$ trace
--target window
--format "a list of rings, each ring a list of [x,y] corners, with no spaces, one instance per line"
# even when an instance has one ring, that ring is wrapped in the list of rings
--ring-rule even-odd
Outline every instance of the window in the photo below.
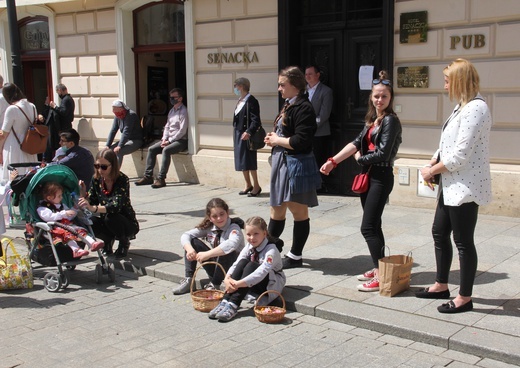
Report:
[[[185,41],[184,26],[184,5],[172,2],[164,2],[159,4],[151,4],[140,9],[135,12],[136,38],[136,46],[156,45],[174,43],[182,43]]]
[[[21,51],[27,51],[48,50],[50,49],[48,21],[46,17],[34,17],[32,18],[28,18],[24,21],[20,21],[20,35]]]

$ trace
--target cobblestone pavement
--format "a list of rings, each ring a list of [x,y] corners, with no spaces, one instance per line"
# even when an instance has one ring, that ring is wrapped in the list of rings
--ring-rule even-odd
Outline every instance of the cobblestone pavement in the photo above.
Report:
[[[45,290],[41,278],[45,274],[42,269],[35,269],[35,285],[34,289],[4,292],[0,293],[0,323],[2,327],[0,367],[268,367],[512,367],[507,364],[421,343],[289,311],[283,324],[275,325],[262,324],[256,319],[250,305],[244,305],[235,319],[226,324],[208,319],[206,315],[193,309],[190,295],[173,296],[170,289],[177,284],[148,276],[141,276],[117,270],[115,285],[104,279],[100,285],[95,283],[93,264],[85,264],[70,272],[70,284],[67,289],[52,294]]]

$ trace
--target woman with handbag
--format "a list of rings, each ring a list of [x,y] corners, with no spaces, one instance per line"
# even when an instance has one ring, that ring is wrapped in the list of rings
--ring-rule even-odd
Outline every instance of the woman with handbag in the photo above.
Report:
[[[290,251],[283,260],[283,269],[302,267],[302,252],[310,232],[310,222],[308,208],[318,206],[317,188],[321,187],[321,179],[312,149],[313,138],[317,128],[314,109],[307,97],[306,90],[306,81],[303,73],[297,66],[290,66],[280,72],[278,78],[278,91],[286,101],[274,123],[274,131],[267,134],[265,141],[268,146],[272,147],[272,161],[270,187],[271,218],[269,222],[268,231],[274,238],[279,238],[285,226],[287,208],[292,214],[294,219],[293,236],[293,243]]]
[[[255,148],[250,146],[250,139],[257,131],[261,126],[259,102],[256,98],[249,93],[250,89],[250,81],[246,78],[242,77],[235,80],[234,85],[234,92],[239,98],[235,109],[233,118],[234,136],[234,154],[235,170],[243,173],[245,184],[244,190],[240,191],[238,195],[248,195],[248,197],[255,197],[259,195],[262,190],[259,184],[257,174],[257,152]],[[251,177],[253,181],[251,184]]]
[[[0,145],[2,148],[2,157],[3,169],[2,178],[5,182],[9,181],[10,175],[8,168],[9,164],[16,163],[23,163],[38,162],[37,155],[27,153],[22,151],[20,143],[23,142],[28,129],[36,119],[37,114],[35,105],[29,102],[23,93],[16,84],[8,83],[3,86],[2,93],[6,101],[10,106],[6,109],[3,122],[0,133]],[[18,169],[20,175],[24,174],[32,168],[29,167]]]
[[[363,216],[361,226],[361,232],[367,243],[372,260],[374,268],[357,277],[359,281],[367,281],[357,287],[359,291],[379,291],[379,274],[378,265],[379,259],[384,257],[384,251],[385,241],[382,229],[382,215],[386,203],[394,185],[393,165],[399,147],[402,141],[402,128],[399,120],[392,107],[394,95],[392,84],[385,71],[381,71],[378,78],[373,80],[371,92],[369,96],[368,109],[363,130],[353,142],[349,143],[338,153],[323,164],[320,171],[327,176],[340,162],[353,155],[362,168],[363,174],[368,172],[368,188],[360,194],[361,204],[363,208]]]
[[[459,253],[460,271],[460,288],[456,297],[438,307],[439,313],[459,313],[473,310],[473,305],[471,297],[477,268],[478,260],[474,239],[474,233],[478,217],[479,206],[487,204],[491,201],[491,187],[489,142],[492,119],[489,108],[479,92],[479,76],[473,64],[466,59],[455,59],[444,71],[445,88],[449,93],[450,100],[458,102],[453,112],[443,126],[439,146],[428,165],[420,170],[422,177],[432,190],[432,182],[439,184],[439,196],[432,229],[435,250],[436,266],[436,279],[434,285],[416,292],[416,297],[431,299],[450,299],[450,292],[448,286],[449,274],[453,256],[452,237]],[[440,173],[440,184],[434,177]]]

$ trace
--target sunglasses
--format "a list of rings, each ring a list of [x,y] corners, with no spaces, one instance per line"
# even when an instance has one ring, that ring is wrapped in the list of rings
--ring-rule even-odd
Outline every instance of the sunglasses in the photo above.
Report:
[[[373,85],[377,85],[381,83],[388,86],[391,86],[391,81],[387,79],[375,79],[372,81]]]
[[[94,168],[96,169],[107,170],[111,165],[98,164],[94,164]]]

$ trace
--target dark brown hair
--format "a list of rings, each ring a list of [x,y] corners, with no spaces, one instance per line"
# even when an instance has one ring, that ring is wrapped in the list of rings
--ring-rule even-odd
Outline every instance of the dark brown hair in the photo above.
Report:
[[[299,90],[298,96],[303,95],[306,91],[306,87],[307,83],[306,82],[304,73],[296,66],[290,66],[280,71],[279,76],[287,78],[288,82]]]
[[[9,104],[13,104],[21,100],[26,98],[22,91],[20,89],[16,84],[12,83],[5,83],[2,89],[2,93],[5,99]]]
[[[228,214],[229,212],[229,207],[225,201],[220,198],[213,198],[207,203],[205,211],[205,216],[204,218],[200,224],[196,226],[196,228],[201,229],[206,229],[210,227],[212,223],[211,224],[210,218],[211,214],[211,210],[215,208],[221,208],[227,212]]]
[[[55,197],[59,191],[63,192],[64,190],[62,185],[56,182],[49,182],[45,183],[41,191],[42,196],[44,200],[48,199],[46,198],[50,196]]]
[[[389,79],[388,74],[385,70],[379,71],[379,78],[374,79],[379,81],[380,83],[372,85],[372,90],[368,98],[368,106],[367,113],[365,117],[365,122],[367,126],[372,126],[377,118],[377,112],[375,107],[372,102],[372,95],[374,86],[381,84],[385,86],[389,90],[391,97],[388,105],[384,112],[384,115],[396,115],[393,109],[394,92],[391,79]],[[381,82],[385,81],[385,83]]]
[[[120,171],[119,165],[116,154],[115,154],[113,150],[107,147],[97,153],[96,158],[96,160],[100,158],[103,158],[108,161],[111,166],[110,178],[115,182],[118,177],[119,177]],[[95,178],[100,178],[99,170],[95,170],[94,175]]]

